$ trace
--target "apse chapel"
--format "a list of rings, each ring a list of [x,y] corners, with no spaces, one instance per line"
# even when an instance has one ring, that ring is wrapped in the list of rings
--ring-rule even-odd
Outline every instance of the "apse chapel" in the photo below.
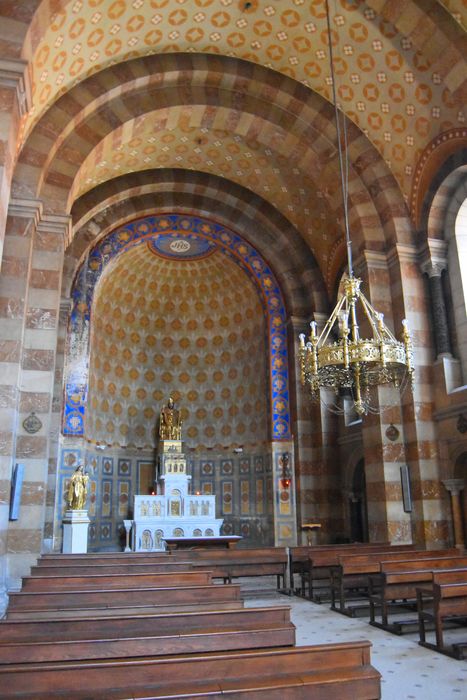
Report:
[[[325,0],[3,0],[0,4],[0,596],[2,607],[40,553],[61,551],[68,484],[79,463],[88,473],[89,552],[121,551],[125,543],[124,520],[132,517],[133,498],[153,489],[159,413],[171,394],[182,415],[184,449],[194,494],[215,495],[224,535],[242,536],[240,546],[288,546],[307,542],[306,524],[316,524],[319,542],[383,541],[432,548],[465,543],[467,444],[467,249],[466,4],[460,0],[333,0],[327,25]],[[375,338],[376,359],[358,370],[330,362],[329,343],[355,343],[354,301],[361,339]],[[329,359],[312,369],[319,337]],[[17,511],[9,507],[16,488],[21,492]],[[360,291],[376,315],[365,314]],[[341,299],[332,330],[326,325]],[[386,362],[382,347],[400,358]],[[348,288],[361,279],[357,298]]]

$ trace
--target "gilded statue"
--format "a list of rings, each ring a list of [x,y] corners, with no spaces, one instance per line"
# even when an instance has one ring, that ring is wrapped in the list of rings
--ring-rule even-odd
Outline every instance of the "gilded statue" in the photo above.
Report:
[[[169,397],[167,406],[163,407],[160,413],[159,434],[159,440],[181,440],[181,427],[182,423],[181,418],[181,412],[174,407],[174,401],[172,397]]]
[[[87,492],[87,484],[89,479],[88,475],[84,473],[84,466],[79,464],[71,478],[67,493],[67,505],[73,510],[82,510],[85,508]]]

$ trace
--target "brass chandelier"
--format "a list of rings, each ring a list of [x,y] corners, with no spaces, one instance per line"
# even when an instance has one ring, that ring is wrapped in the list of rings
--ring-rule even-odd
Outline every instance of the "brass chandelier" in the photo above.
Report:
[[[361,280],[354,276],[348,212],[348,202],[347,161],[344,170],[339,114],[337,103],[328,0],[326,0],[327,29],[333,96],[335,112],[340,175],[343,198],[344,221],[348,264],[348,277],[343,284],[343,291],[336,304],[320,335],[315,320],[310,323],[311,330],[307,343],[304,334],[300,335],[299,357],[302,384],[309,387],[312,399],[321,400],[321,389],[331,389],[337,397],[344,395],[351,396],[355,412],[360,416],[369,413],[378,413],[379,409],[371,404],[371,388],[383,385],[391,385],[403,391],[408,384],[413,385],[413,351],[407,321],[403,320],[402,341],[398,341],[384,323],[383,315],[375,310],[360,290]],[[362,309],[365,321],[371,332],[371,338],[361,338],[358,316],[358,308]],[[343,413],[344,409],[336,403],[323,401],[332,412]],[[346,129],[344,116],[344,146],[346,147]],[[331,337],[337,330],[337,340]]]

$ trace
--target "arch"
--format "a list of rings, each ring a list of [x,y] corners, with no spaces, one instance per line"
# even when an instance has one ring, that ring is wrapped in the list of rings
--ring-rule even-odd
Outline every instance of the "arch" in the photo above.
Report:
[[[467,222],[464,205],[467,199],[467,148],[463,148],[448,157],[442,164],[426,195],[422,211],[422,242],[429,251],[441,246],[441,266],[446,267],[452,301],[450,320],[456,327],[455,336],[457,340],[457,354],[460,360],[465,382],[467,375],[467,324],[466,320],[467,302],[467,284],[463,262],[467,248]]]
[[[116,226],[156,211],[161,212],[196,213],[215,219],[227,227],[234,226],[271,264],[282,288],[290,314],[305,316],[312,310],[327,311],[328,303],[320,269],[313,254],[305,243],[298,230],[270,204],[247,189],[218,177],[181,170],[149,170],[117,178],[91,191],[78,200],[72,212],[75,223],[75,236],[67,251],[71,263],[65,271],[64,289],[68,292],[76,266],[90,244],[105,236]]]
[[[177,119],[189,119],[201,128],[220,128],[239,137],[243,148],[252,141],[273,152],[281,169],[292,161],[296,164],[295,197],[306,184],[303,201],[287,204],[287,218],[291,219],[293,210],[305,210],[307,199],[319,208],[320,201],[315,188],[330,207],[324,232],[329,239],[342,206],[337,180],[337,158],[334,116],[331,106],[321,97],[286,76],[278,77],[266,68],[233,58],[175,54],[153,56],[128,62],[123,77],[119,66],[111,66],[97,76],[92,76],[60,98],[50,109],[31,134],[19,158],[13,191],[20,195],[40,196],[53,211],[65,211],[72,203],[67,201],[81,162],[94,150],[96,159],[100,157],[100,144],[120,127],[137,128],[138,121],[157,104],[165,104],[160,110],[161,127],[166,129],[168,109],[178,109]],[[350,165],[349,197],[353,208],[352,221],[356,247],[383,248],[382,227],[387,239],[395,240],[408,235],[399,222],[407,213],[397,182],[377,150],[354,124],[348,123],[348,142]],[[323,238],[318,231],[307,231],[309,214],[302,219],[299,228],[307,240],[313,232],[316,240]],[[269,93],[271,81],[276,85],[272,108]],[[283,136],[283,125],[287,125],[287,138]],[[101,95],[90,102],[89,94]],[[270,168],[267,176],[276,177]]]
[[[230,257],[254,280],[261,294],[267,318],[269,342],[269,355],[271,436],[273,440],[291,440],[290,423],[287,331],[287,316],[281,289],[271,268],[254,247],[232,230],[202,217],[162,214],[139,219],[120,227],[100,241],[90,252],[77,277],[72,291],[73,305],[70,321],[70,331],[78,340],[71,343],[73,349],[79,346],[74,358],[73,367],[66,379],[63,421],[63,435],[84,436],[84,422],[87,393],[87,375],[83,368],[86,363],[83,356],[89,354],[89,327],[93,296],[98,281],[108,263],[115,257],[130,247],[149,242],[150,245],[161,246],[167,255],[171,254],[168,242],[177,240],[190,241],[204,240]]]

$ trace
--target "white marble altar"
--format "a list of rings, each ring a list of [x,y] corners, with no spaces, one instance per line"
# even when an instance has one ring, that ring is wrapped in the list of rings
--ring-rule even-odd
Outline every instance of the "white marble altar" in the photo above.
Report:
[[[191,477],[186,470],[186,459],[182,449],[182,440],[160,440],[158,454],[157,495],[138,495],[134,497],[134,515],[132,535],[132,550],[137,551],[156,551],[165,549],[163,539],[173,537],[219,537],[223,520],[215,517],[215,495],[195,495],[189,493]]]

